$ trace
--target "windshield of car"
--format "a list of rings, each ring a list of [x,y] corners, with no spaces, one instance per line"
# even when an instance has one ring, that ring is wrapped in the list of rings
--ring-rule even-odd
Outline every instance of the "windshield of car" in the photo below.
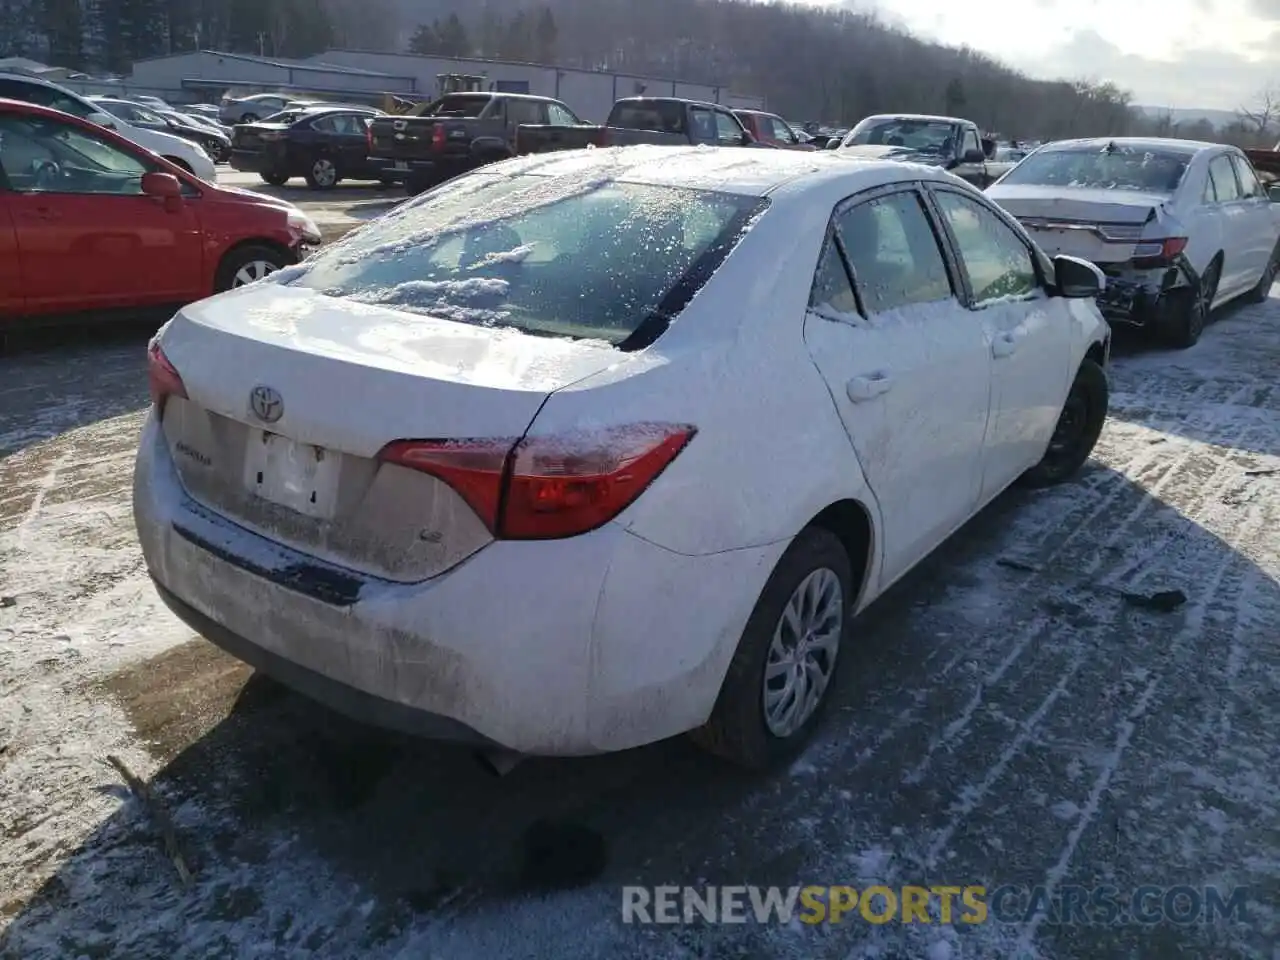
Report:
[[[950,155],[954,150],[954,125],[943,121],[925,121],[906,118],[882,118],[863,121],[852,130],[845,145],[881,145],[905,147],[917,152],[944,155]]]
[[[604,341],[633,350],[652,341],[719,267],[765,202],[758,198],[709,191],[624,183],[583,177],[495,176],[472,174],[422,196],[280,276],[277,282],[313,289],[324,294],[477,325],[514,328],[528,333]]]
[[[1042,150],[1030,155],[1000,182],[1007,185],[1026,185],[1097,189],[1118,189],[1171,194],[1181,182],[1190,159],[1190,153],[1109,144],[1101,148],[1095,146]]]

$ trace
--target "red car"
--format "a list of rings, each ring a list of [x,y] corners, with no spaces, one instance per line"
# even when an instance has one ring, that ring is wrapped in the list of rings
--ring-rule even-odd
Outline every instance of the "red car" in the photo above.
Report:
[[[782,118],[776,115],[759,111],[742,109],[732,111],[759,143],[779,148],[805,150],[815,150],[815,146],[802,139]]]
[[[61,316],[179,305],[255,280],[300,258],[321,237],[315,223],[295,206],[271,197],[208,183],[108,130],[64,113],[27,103],[0,99],[0,329],[18,321],[42,321]]]

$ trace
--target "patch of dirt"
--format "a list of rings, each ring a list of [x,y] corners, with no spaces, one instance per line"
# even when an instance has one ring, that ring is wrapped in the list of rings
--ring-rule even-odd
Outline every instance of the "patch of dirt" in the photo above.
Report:
[[[111,674],[97,684],[102,692],[113,698],[122,706],[140,741],[157,761],[166,764],[192,743],[202,738],[229,715],[253,672],[251,668],[229,656],[207,641],[193,640],[141,663]]]

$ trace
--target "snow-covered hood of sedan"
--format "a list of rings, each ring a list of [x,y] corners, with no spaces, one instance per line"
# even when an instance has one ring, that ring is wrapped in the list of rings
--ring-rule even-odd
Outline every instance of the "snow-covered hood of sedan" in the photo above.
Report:
[[[498,389],[548,393],[622,363],[641,361],[643,355],[623,353],[605,342],[536,336],[509,329],[483,327],[329,296],[309,289],[282,286],[269,280],[185,306],[165,331],[164,346],[208,369],[244,361],[256,347],[271,347],[371,368]],[[182,368],[177,355],[170,356]]]

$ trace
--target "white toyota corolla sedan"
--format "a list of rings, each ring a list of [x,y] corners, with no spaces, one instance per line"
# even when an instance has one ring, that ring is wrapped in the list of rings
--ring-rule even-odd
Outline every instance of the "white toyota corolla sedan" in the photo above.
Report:
[[[1014,221],[964,182],[931,167],[785,151],[630,146],[510,160],[443,184],[292,269],[182,309],[148,347],[153,407],[142,437],[133,492],[136,523],[148,567],[165,602],[196,631],[271,677],[359,719],[509,754],[570,755],[615,751],[692,730],[705,747],[760,768],[796,752],[814,728],[856,614],[1014,480],[1041,486],[1069,479],[1088,458],[1106,416],[1109,331],[1093,303],[1103,281],[1093,265],[1066,256],[1050,262]]]

